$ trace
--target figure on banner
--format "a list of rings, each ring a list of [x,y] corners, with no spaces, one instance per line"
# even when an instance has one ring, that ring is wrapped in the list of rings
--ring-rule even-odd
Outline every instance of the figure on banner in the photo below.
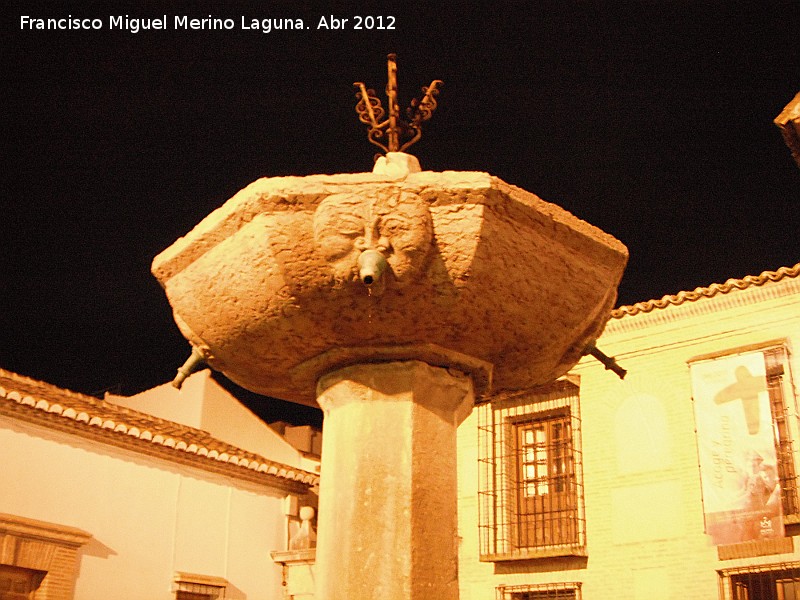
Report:
[[[775,465],[765,463],[763,456],[756,450],[749,450],[746,455],[746,459],[749,463],[749,470],[744,480],[743,508],[745,512],[745,520],[747,532],[747,539],[757,539],[767,537],[773,537],[783,534],[776,531],[776,527],[773,523],[773,518],[781,514],[781,491],[777,469]]]

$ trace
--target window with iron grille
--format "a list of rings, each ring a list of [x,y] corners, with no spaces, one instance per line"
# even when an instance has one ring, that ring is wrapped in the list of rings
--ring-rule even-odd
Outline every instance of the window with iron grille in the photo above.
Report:
[[[795,562],[772,565],[731,569],[719,571],[719,594],[720,600],[800,600],[800,563]]]
[[[789,425],[787,395],[792,393],[791,379],[788,372],[788,364],[786,348],[781,346],[764,350],[764,357],[766,368],[767,388],[770,400],[770,406],[774,424],[776,448],[778,463],[778,472],[781,488],[781,496],[783,513],[789,522],[800,522],[800,503],[798,503],[797,480],[793,449],[794,445]]]
[[[479,432],[479,497],[481,560],[489,561],[585,554],[585,521],[584,516],[578,387],[571,382],[561,381],[538,391],[496,398],[478,408]]]
[[[511,586],[500,586],[498,589],[498,600],[581,600],[580,590],[582,585],[578,582]]]

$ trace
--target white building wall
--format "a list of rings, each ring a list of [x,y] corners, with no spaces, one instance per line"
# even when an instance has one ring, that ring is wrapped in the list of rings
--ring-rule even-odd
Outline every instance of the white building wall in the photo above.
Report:
[[[193,374],[184,383],[180,391],[168,383],[129,397],[109,395],[105,399],[115,404],[206,431],[218,439],[240,448],[277,462],[298,468],[307,469],[315,464],[304,461],[301,453],[212,379],[210,370],[206,369]],[[265,397],[264,402],[270,401]]]
[[[180,390],[173,387],[171,383],[166,383],[131,396],[122,396],[106,393],[105,400],[117,405],[129,408],[168,420],[196,428],[201,429],[203,406],[202,399],[205,393],[206,381],[210,375],[209,371],[205,370],[194,374],[185,380]]]
[[[249,451],[281,463],[303,469],[302,457],[299,451],[245,406],[233,397],[212,379],[209,370],[197,375],[205,375],[202,419],[200,427],[217,438]],[[264,398],[263,402],[269,402],[268,398]]]
[[[285,547],[286,525],[281,492],[185,466],[177,467],[169,462],[10,419],[0,418],[0,446],[3,450],[0,512],[80,528],[93,535],[93,539],[82,549],[75,598],[81,600],[142,600],[173,600],[171,583],[176,570],[222,577],[230,582],[227,599],[273,600],[281,597],[281,572],[269,557],[269,551]]]

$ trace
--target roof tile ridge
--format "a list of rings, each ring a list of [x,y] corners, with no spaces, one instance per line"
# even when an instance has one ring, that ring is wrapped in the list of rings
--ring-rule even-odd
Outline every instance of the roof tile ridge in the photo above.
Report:
[[[0,397],[5,397],[19,404],[25,404],[36,412],[54,413],[53,406],[59,406],[58,416],[78,423],[83,422],[89,426],[105,428],[121,435],[130,435],[139,439],[191,454],[200,453],[189,451],[191,446],[201,442],[210,453],[214,452],[216,456],[208,457],[217,460],[225,454],[224,461],[253,470],[274,471],[279,477],[306,483],[318,475],[297,467],[269,459],[257,453],[251,452],[218,438],[207,431],[115,404],[109,401],[66,389],[0,368],[0,376],[23,384],[44,386],[55,395],[74,397],[81,400],[92,399],[91,405],[95,408],[110,408],[115,415],[139,417],[155,426],[172,426],[177,430],[168,434],[157,432],[158,427],[153,427],[152,437],[144,436],[145,431],[140,424],[118,422],[99,414],[87,415],[87,419],[79,419],[84,410],[79,412],[72,406],[63,407],[61,403],[49,401],[19,389],[7,390],[0,385]],[[128,433],[134,428],[138,431],[138,436]],[[184,437],[207,438],[205,439],[188,440]],[[32,403],[24,403],[25,398],[30,398]],[[182,448],[176,448],[182,442]]]
[[[692,302],[704,297],[710,298],[720,294],[726,294],[735,289],[743,290],[755,286],[759,287],[771,282],[778,282],[786,278],[797,278],[800,274],[800,262],[790,267],[781,267],[774,271],[764,271],[758,275],[750,275],[740,278],[731,278],[722,283],[713,283],[708,286],[696,288],[690,291],[681,291],[676,294],[666,295],[659,299],[653,299],[636,303],[632,305],[623,305],[611,310],[611,318],[618,319],[628,316],[633,316],[640,313],[647,313],[657,309],[661,309],[671,306],[678,306],[688,301]]]
[[[89,401],[94,404],[105,401],[103,399],[84,393],[61,387],[51,383],[4,369],[0,368],[0,377],[9,379],[24,384],[43,387],[55,393],[80,399]],[[21,393],[21,390],[16,390]]]
[[[113,412],[123,415],[141,418],[156,425],[173,425],[182,429],[211,436],[210,432],[181,423],[163,418],[138,410],[120,405],[108,400],[65,388],[43,381],[0,368],[0,376],[25,384],[43,387],[54,394],[85,401],[96,408],[109,409]],[[38,396],[19,389],[8,389],[4,395],[15,391],[22,396]],[[37,401],[43,399],[36,397]]]

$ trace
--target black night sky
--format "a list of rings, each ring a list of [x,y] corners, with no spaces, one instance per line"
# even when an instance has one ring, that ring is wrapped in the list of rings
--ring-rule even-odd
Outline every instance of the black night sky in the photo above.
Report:
[[[622,305],[798,263],[800,172],[772,121],[800,89],[800,6],[799,2],[645,1],[561,1],[454,4],[296,2],[29,2],[10,0],[2,20],[2,228],[0,318],[0,367],[84,393],[134,393],[169,380],[190,350],[173,323],[167,299],[149,271],[151,259],[245,185],[262,176],[369,171],[375,152],[355,114],[353,82],[362,81],[384,94],[387,52],[397,52],[401,107],[434,79],[444,80],[438,108],[413,151],[427,170],[485,170],[559,205],[616,236],[628,246],[632,257],[618,296]],[[21,17],[74,17],[102,19],[102,31],[41,31],[20,29]],[[395,30],[316,29],[321,16],[374,16],[394,17]],[[173,16],[233,18],[237,26],[231,31],[174,31]],[[167,15],[167,31],[109,31],[110,15],[143,18]],[[264,32],[241,29],[241,19],[302,19],[309,29]],[[257,402],[266,418],[307,418],[305,414],[288,415],[281,403]]]

